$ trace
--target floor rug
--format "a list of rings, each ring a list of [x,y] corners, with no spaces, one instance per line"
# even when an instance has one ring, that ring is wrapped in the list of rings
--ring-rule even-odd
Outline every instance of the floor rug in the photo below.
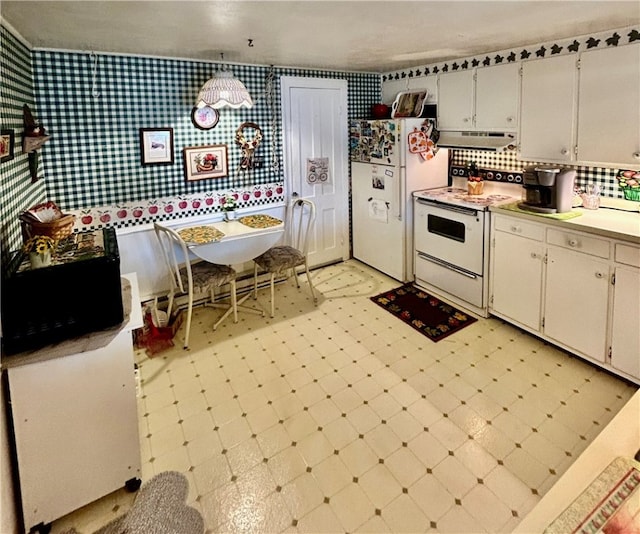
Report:
[[[199,511],[192,507],[186,505],[189,488],[188,481],[184,475],[175,471],[167,471],[158,474],[152,478],[141,487],[130,510],[125,514],[98,530],[95,534],[202,534],[204,530],[204,521]]]
[[[457,309],[411,284],[407,284],[375,296],[370,299],[435,342],[439,341],[467,326],[477,321],[477,319],[464,312]]]

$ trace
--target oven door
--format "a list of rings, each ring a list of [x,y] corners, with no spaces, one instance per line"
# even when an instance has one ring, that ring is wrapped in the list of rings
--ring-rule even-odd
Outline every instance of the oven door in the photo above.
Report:
[[[414,213],[415,221],[414,232],[415,248],[417,252],[425,254],[440,261],[477,275],[483,275],[484,251],[485,212],[466,207],[436,202],[416,197]]]

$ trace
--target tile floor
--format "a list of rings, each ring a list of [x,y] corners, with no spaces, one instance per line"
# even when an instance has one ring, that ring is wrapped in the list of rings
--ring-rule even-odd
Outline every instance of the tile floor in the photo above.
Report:
[[[238,325],[226,320],[215,333],[210,329],[218,310],[197,308],[189,352],[179,345],[150,359],[140,350],[136,355],[141,377],[139,413],[143,482],[165,469],[183,472],[190,482],[189,503],[202,513],[208,532],[444,532],[510,532],[626,402],[636,388],[495,318],[484,319],[435,344],[373,303],[367,298],[399,284],[354,260],[312,272],[321,299],[315,308],[303,283],[301,291],[290,281],[278,286],[275,319],[241,313]],[[121,490],[53,523],[53,533],[75,528],[79,534],[90,533],[129,509],[135,495]]]

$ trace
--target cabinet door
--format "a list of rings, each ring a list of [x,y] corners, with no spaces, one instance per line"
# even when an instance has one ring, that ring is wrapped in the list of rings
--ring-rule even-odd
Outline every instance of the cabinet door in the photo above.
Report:
[[[473,70],[467,70],[441,74],[438,80],[438,126],[440,130],[464,130],[468,131],[473,129],[473,113],[474,87]]]
[[[523,62],[520,129],[521,158],[534,161],[572,162],[575,134],[576,89],[577,79],[576,58],[573,54]]]
[[[640,379],[640,270],[627,267],[617,266],[615,274],[611,361],[613,367]]]
[[[492,257],[493,267],[491,271],[492,281],[492,297],[490,306],[492,310],[536,331],[540,330],[542,283],[542,273],[544,250],[542,243],[505,232],[496,231],[494,235]]]
[[[613,163],[623,166],[640,164],[640,129],[638,125],[640,114],[640,44],[590,51],[583,53],[580,60],[579,80],[578,133],[577,143],[578,149],[577,157],[580,162],[603,163]]]
[[[547,253],[544,322],[544,333],[553,339],[594,359],[604,362],[607,326],[609,283],[609,266],[607,262],[585,254],[550,246]]]
[[[517,129],[518,106],[520,81],[519,64],[512,63],[478,69],[476,73],[475,104],[475,128],[482,131],[513,131]]]

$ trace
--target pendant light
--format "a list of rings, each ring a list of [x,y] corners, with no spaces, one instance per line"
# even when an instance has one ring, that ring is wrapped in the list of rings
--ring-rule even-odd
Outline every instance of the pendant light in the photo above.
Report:
[[[197,98],[196,105],[199,108],[207,106],[217,109],[224,107],[230,107],[234,109],[238,109],[242,107],[249,108],[253,106],[252,98],[243,83],[233,75],[232,71],[226,70],[223,65],[223,69],[214,73],[213,77],[206,82],[200,90]],[[223,60],[223,53],[221,57]]]

